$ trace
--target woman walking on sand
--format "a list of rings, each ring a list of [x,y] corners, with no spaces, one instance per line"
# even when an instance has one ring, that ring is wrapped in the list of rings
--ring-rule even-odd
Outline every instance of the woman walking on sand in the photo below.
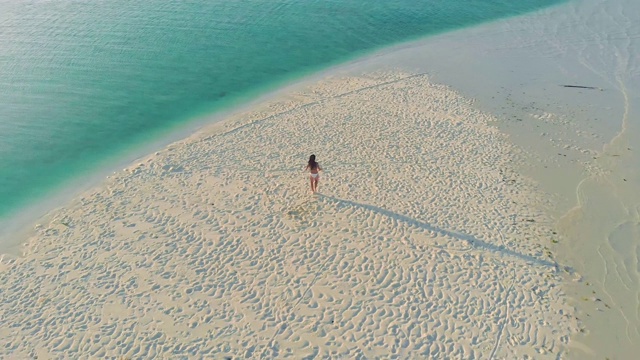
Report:
[[[315,155],[311,155],[309,159],[308,163],[305,169],[310,171],[310,181],[311,191],[316,194],[318,187],[319,177],[319,173],[322,169],[315,159]]]

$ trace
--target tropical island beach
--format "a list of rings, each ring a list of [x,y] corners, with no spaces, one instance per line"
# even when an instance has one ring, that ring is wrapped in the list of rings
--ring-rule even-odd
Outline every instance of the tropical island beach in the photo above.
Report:
[[[309,76],[224,113],[200,116],[197,131],[175,130],[152,151],[127,157],[126,163],[58,198],[53,207],[9,235],[21,242],[20,249],[0,252],[0,358],[19,359],[79,358],[348,359],[632,359],[640,339],[639,299],[640,163],[635,145],[640,138],[637,111],[640,95],[637,32],[640,22],[627,16],[640,7],[630,0],[569,2],[532,13],[393,46]],[[318,193],[311,194],[305,164],[312,153],[322,166]]]
[[[430,84],[426,75],[395,72],[324,80],[308,89],[216,125],[213,129],[176,144],[115,174],[107,183],[57,211],[50,223],[37,226],[37,236],[27,241],[24,257],[3,261],[2,283],[18,297],[3,291],[3,351],[46,357],[75,353],[93,357],[230,356],[234,357],[303,358],[312,355],[376,358],[381,357],[446,356],[465,358],[536,356],[560,353],[578,327],[560,285],[567,271],[551,257],[547,247],[552,237],[551,221],[529,204],[537,202],[534,188],[508,165],[519,152],[505,144],[503,135],[486,124],[492,118],[473,109],[472,103],[443,86]],[[307,153],[316,153],[324,168],[318,195],[308,194],[307,176],[302,170]]]

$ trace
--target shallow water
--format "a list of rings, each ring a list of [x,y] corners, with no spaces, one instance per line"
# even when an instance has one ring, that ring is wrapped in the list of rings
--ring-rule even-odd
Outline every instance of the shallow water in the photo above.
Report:
[[[492,0],[460,1],[441,0],[363,1],[267,1],[263,0],[166,2],[162,1],[129,2],[120,0],[84,2],[66,1],[26,1],[0,2],[0,201],[0,218],[9,216],[28,203],[40,198],[79,175],[96,169],[106,162],[199,116],[242,102],[291,79],[384,46],[431,34],[525,12],[559,2],[555,0],[528,0],[509,2]]]
[[[476,106],[496,115],[495,125],[508,135],[511,141],[526,151],[526,156],[513,156],[523,174],[533,179],[546,194],[536,200],[556,221],[555,238],[547,245],[556,260],[570,270],[564,285],[584,329],[572,338],[566,357],[570,359],[633,359],[640,350],[640,156],[640,138],[640,2],[633,0],[583,0],[574,1],[533,14],[427,39],[417,45],[390,54],[387,60],[416,59],[420,61],[405,61],[407,66],[428,72],[435,81],[450,85],[464,95],[477,100]]]

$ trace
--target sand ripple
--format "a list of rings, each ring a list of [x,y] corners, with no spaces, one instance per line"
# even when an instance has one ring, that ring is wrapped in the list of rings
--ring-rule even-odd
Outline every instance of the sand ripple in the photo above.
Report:
[[[508,145],[503,135],[486,124],[492,119],[446,87],[430,84],[425,76],[400,73],[384,73],[329,79],[284,99],[214,126],[210,132],[181,142],[114,175],[106,184],[54,213],[52,222],[37,227],[37,235],[28,241],[25,257],[0,261],[0,356],[55,358],[329,358],[556,358],[562,355],[571,333],[577,331],[577,323],[559,285],[563,270],[546,247],[553,239],[549,221],[540,210],[545,203],[531,183],[514,172],[511,162],[518,158],[518,150]],[[307,156],[314,152],[324,167],[319,195],[308,194],[308,178],[302,171]]]

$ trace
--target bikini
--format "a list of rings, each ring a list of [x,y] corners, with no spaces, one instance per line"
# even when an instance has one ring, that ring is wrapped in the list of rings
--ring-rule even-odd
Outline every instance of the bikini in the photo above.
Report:
[[[311,177],[315,179],[316,178],[318,177],[319,173],[315,173],[314,175],[314,173],[310,173]]]

